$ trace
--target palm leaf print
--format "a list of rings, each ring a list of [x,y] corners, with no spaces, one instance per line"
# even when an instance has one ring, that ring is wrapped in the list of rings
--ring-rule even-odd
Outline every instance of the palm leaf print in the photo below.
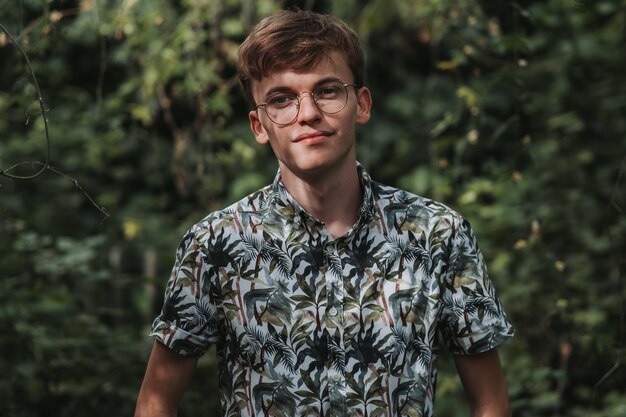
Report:
[[[180,354],[200,355],[216,343],[217,349],[222,416],[235,417],[347,417],[432,417],[439,333],[454,354],[471,354],[494,348],[514,333],[496,296],[471,227],[459,214],[439,203],[372,181],[359,165],[363,200],[356,224],[343,236],[333,237],[325,225],[306,212],[286,189],[278,173],[274,183],[248,196],[224,210],[214,212],[190,229],[177,249],[176,262],[168,281],[162,312],[154,321],[152,335]]]

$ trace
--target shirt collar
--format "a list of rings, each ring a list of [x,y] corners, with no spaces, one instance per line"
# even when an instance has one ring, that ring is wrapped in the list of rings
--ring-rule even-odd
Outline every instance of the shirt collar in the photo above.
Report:
[[[304,209],[303,209],[293,196],[289,192],[284,185],[281,179],[280,171],[279,169],[272,184],[272,189],[270,197],[268,200],[269,208],[284,217],[295,219],[304,219],[322,223]],[[357,170],[360,183],[363,193],[359,216],[357,223],[366,222],[376,217],[374,200],[372,188],[372,179],[361,164],[357,161]]]

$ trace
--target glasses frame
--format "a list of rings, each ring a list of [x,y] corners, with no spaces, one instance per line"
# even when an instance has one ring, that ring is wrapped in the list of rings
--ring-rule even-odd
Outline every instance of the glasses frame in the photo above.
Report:
[[[279,126],[287,126],[293,124],[297,119],[299,115],[301,104],[301,97],[304,93],[310,95],[313,102],[318,110],[323,113],[331,115],[336,114],[342,111],[347,105],[349,96],[348,87],[357,87],[357,84],[351,83],[347,83],[339,82],[344,88],[346,92],[346,99],[343,105],[339,110],[331,112],[325,111],[320,107],[314,95],[314,93],[317,88],[312,91],[302,91],[296,94],[296,100],[295,105],[297,109],[296,113],[292,120],[286,123],[279,123],[273,120],[267,111],[266,107],[268,102],[266,101],[255,106],[254,109],[256,112],[262,106],[269,120],[273,123]]]

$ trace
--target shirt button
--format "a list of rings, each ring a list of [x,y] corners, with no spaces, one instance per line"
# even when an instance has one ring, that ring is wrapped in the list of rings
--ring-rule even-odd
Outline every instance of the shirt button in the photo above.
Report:
[[[333,317],[335,317],[338,313],[338,312],[337,308],[333,307],[332,307],[328,310],[328,314]]]
[[[332,380],[336,382],[339,382],[341,378],[341,375],[338,373],[331,375]]]

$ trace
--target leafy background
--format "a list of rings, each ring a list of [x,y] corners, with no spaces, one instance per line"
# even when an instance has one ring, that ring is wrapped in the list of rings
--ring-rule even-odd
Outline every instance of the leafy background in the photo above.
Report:
[[[359,131],[360,160],[377,180],[443,201],[471,219],[500,295],[518,333],[501,351],[515,416],[626,416],[624,271],[626,252],[626,71],[626,0],[487,1],[411,0],[396,2],[377,0],[316,1],[238,0],[0,0],[0,20],[27,54],[42,91],[50,138],[50,168],[32,180],[10,179],[9,175],[32,175],[42,165],[21,162],[46,160],[45,126],[29,66],[7,34],[0,33],[0,194],[0,416],[91,416],[131,415],[152,340],[146,334],[159,306],[179,238],[192,223],[272,180],[276,166],[270,151],[256,145],[246,125],[248,106],[238,89],[234,66],[236,50],[250,26],[263,16],[293,5],[336,15],[356,28],[366,50],[368,81],[374,96],[373,120]],[[181,407],[180,416],[217,415],[214,353],[203,357]],[[438,416],[467,416],[463,392],[449,357],[442,358],[436,409]]]

